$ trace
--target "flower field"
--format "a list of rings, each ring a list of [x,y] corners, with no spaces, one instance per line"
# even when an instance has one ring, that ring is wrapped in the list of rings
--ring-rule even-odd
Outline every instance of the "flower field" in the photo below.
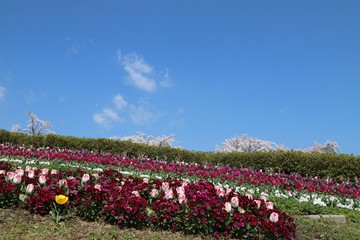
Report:
[[[339,180],[326,180],[306,178],[297,175],[274,174],[234,168],[194,164],[164,162],[159,160],[130,158],[118,155],[50,148],[30,148],[0,144],[0,208],[21,207],[31,212],[44,215],[51,214],[59,221],[70,211],[75,211],[76,215],[86,220],[93,221],[101,218],[110,223],[128,227],[178,231],[205,236],[212,236],[216,238],[226,237],[248,239],[293,239],[297,233],[293,218],[278,210],[268,198],[272,196],[297,199],[299,201],[308,201],[318,205],[343,207],[359,210],[360,185]]]

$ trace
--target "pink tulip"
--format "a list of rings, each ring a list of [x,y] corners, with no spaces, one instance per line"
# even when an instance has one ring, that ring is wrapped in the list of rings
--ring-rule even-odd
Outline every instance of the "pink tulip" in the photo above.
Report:
[[[269,209],[271,209],[271,211],[274,207],[273,203],[271,202],[267,202],[266,204],[266,208]]]
[[[185,194],[179,194],[178,199],[180,204],[181,204],[185,203],[184,204],[187,202],[187,198],[186,198]]]
[[[167,182],[162,182],[162,187],[163,191],[167,192],[166,191],[169,189],[169,183]]]
[[[150,195],[152,198],[156,198],[159,194],[159,191],[158,190],[154,188],[154,189],[151,190]]]
[[[41,169],[41,174],[44,175],[48,175],[49,169],[45,168],[43,169]]]
[[[21,183],[22,177],[21,175],[15,174],[12,180],[13,180],[13,183],[17,184]]]
[[[84,183],[86,183],[88,180],[89,182],[90,176],[89,174],[85,174],[82,176],[82,180],[80,180]]]
[[[140,197],[140,195],[138,191],[132,191],[132,194],[138,197]]]
[[[39,178],[39,183],[41,184],[45,184],[47,179],[46,180],[46,176],[42,175],[40,175]]]
[[[219,187],[220,186],[216,186],[214,187],[216,191],[216,194],[221,197],[225,196],[225,190]]]
[[[14,172],[7,172],[6,175],[7,173],[7,177],[10,181],[11,180],[14,178],[15,174]]]
[[[173,198],[173,191],[174,190],[170,189],[166,191],[165,192],[165,198],[168,200]]]
[[[259,200],[254,200],[257,205],[257,208],[260,209],[261,205],[261,201]]]
[[[251,200],[253,199],[253,196],[250,194],[245,194],[246,197]]]
[[[0,170],[0,175],[3,174],[5,175],[6,171],[4,170]]]
[[[61,180],[60,179],[58,183],[60,187],[62,186],[67,187],[68,185],[67,181],[68,180],[62,179]]]
[[[26,166],[25,169],[26,173],[27,172],[32,169],[31,168],[30,166]]]
[[[56,175],[57,174],[57,170],[56,169],[52,169],[51,172],[52,175]]]
[[[26,189],[26,193],[31,194],[32,193],[34,189],[34,185],[30,183],[30,184],[27,185]]]
[[[239,200],[237,196],[235,196],[231,198],[231,205],[233,208],[237,208],[239,205]]]
[[[227,188],[226,191],[225,196],[228,196],[232,191],[232,189],[231,188]]]
[[[22,176],[24,175],[24,170],[22,169],[16,169],[15,172],[15,174]]]
[[[178,195],[186,193],[185,192],[185,191],[184,187],[178,187],[177,186],[176,191]]]
[[[230,213],[232,209],[231,204],[230,202],[226,202],[225,205],[225,206],[224,208],[226,212]]]
[[[149,183],[149,179],[147,178],[143,178],[143,182],[145,183]]]
[[[182,183],[182,187],[185,188],[188,184],[188,182],[184,181]]]
[[[265,202],[267,202],[267,200],[268,200],[266,196],[262,196],[259,198]]]
[[[275,212],[271,213],[271,214],[269,218],[270,221],[275,223],[278,222],[279,216],[276,212]]]
[[[28,178],[29,178],[33,179],[35,175],[35,171],[33,170],[29,170],[28,173]]]
[[[99,174],[95,173],[91,175],[93,176],[92,177],[96,178],[94,179],[99,179]]]

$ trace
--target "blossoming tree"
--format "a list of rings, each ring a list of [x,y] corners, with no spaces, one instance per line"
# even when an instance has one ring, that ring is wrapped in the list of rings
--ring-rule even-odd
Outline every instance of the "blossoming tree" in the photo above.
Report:
[[[53,134],[54,132],[50,130],[53,126],[47,121],[41,120],[38,116],[33,113],[29,111],[25,114],[29,117],[27,128],[23,128],[18,124],[13,125],[11,129],[12,132],[21,132],[30,135],[40,135]]]
[[[229,139],[226,139],[222,146],[216,146],[216,151],[219,152],[252,152],[261,151],[263,152],[275,150],[285,150],[285,147],[283,145],[279,145],[273,142],[250,137],[246,134],[241,135],[243,136],[236,136]]]
[[[306,152],[311,152],[328,153],[340,153],[340,149],[338,144],[335,142],[333,142],[328,140],[323,144],[322,144],[315,142],[315,144],[311,147],[310,148],[303,150]]]
[[[274,142],[249,137],[247,134],[244,134],[240,136],[231,137],[233,138],[226,139],[222,145],[217,145],[215,151],[218,152],[263,152],[279,150],[289,150],[283,145],[274,143]],[[322,144],[316,142],[313,146],[306,149],[295,149],[298,151],[317,153],[340,153],[340,149],[338,144],[329,140]]]
[[[119,140],[124,141],[130,141],[136,143],[140,143],[155,146],[161,146],[172,147],[172,144],[175,140],[175,136],[168,136],[162,135],[164,136],[155,137],[150,135],[146,135],[146,134],[141,132],[137,132],[135,135],[129,136],[125,136],[120,138]]]

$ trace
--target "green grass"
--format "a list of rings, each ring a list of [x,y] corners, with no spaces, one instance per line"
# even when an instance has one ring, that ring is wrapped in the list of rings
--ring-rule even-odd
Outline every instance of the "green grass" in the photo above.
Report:
[[[12,240],[16,239],[23,240],[32,240],[37,239],[42,240],[49,239],[70,240],[74,239],[85,240],[112,240],[116,239],[123,240],[164,240],[171,239],[178,240],[182,239],[189,240],[201,240],[200,236],[185,235],[178,232],[177,233],[162,231],[153,231],[149,229],[140,230],[132,229],[122,229],[118,227],[100,222],[89,222],[83,221],[76,217],[68,218],[65,222],[55,223],[49,215],[44,217],[37,215],[28,213],[27,211],[20,209],[0,209],[0,240]],[[297,227],[297,239],[304,240],[316,239],[325,240],[359,240],[360,230],[359,212],[349,211],[345,211],[341,208],[337,214],[344,214],[349,222],[345,225],[338,225],[330,221],[305,219],[300,216],[296,216],[295,220]],[[319,213],[331,212],[331,214],[336,214],[336,208],[330,210],[323,207],[323,211],[318,209]],[[296,203],[287,203],[288,206],[296,206]],[[289,208],[287,212],[296,211],[294,208]],[[287,204],[282,204],[283,207]]]
[[[185,236],[181,233],[176,233],[159,231],[128,229],[120,229],[119,227],[99,222],[91,222],[83,221],[75,217],[64,222],[56,223],[48,216],[43,217],[38,215],[28,213],[27,211],[20,209],[0,209],[0,240],[12,240],[16,239],[23,240],[46,240],[50,239],[65,240],[111,240],[115,239],[126,240],[162,240],[171,239],[178,240],[182,239],[199,240],[202,238],[195,236]]]

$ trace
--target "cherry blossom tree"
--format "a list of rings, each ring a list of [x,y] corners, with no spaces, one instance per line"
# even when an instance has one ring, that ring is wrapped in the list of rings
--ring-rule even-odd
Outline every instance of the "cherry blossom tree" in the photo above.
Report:
[[[12,132],[21,132],[30,135],[39,135],[54,134],[54,132],[50,130],[53,126],[47,121],[41,120],[38,116],[33,113],[29,111],[26,114],[29,119],[26,128],[23,128],[18,124],[13,125],[11,129]]]
[[[216,146],[216,151],[219,152],[254,152],[259,151],[263,152],[277,150],[283,150],[286,148],[282,145],[279,145],[273,142],[250,137],[246,134],[241,135],[243,136],[236,136],[229,139],[226,139],[224,143],[220,146]]]
[[[338,144],[335,142],[333,142],[328,140],[323,144],[322,144],[315,142],[313,146],[309,148],[304,150],[306,152],[310,152],[327,153],[340,153],[340,149]]]
[[[141,132],[137,132],[135,135],[129,136],[125,136],[120,138],[119,140],[124,141],[130,141],[136,143],[140,143],[155,146],[163,146],[172,147],[172,143],[175,141],[175,137],[173,136],[164,136],[155,137],[150,135],[146,135],[146,134]]]
[[[279,150],[288,150],[284,145],[280,145],[270,141],[261,140],[256,138],[252,138],[245,134],[241,136],[236,136],[225,140],[221,146],[217,146],[215,151],[220,152],[256,152],[258,151],[263,152]],[[335,142],[329,140],[322,144],[316,142],[313,146],[306,149],[296,149],[296,151],[308,152],[329,153],[340,153],[339,145]]]

